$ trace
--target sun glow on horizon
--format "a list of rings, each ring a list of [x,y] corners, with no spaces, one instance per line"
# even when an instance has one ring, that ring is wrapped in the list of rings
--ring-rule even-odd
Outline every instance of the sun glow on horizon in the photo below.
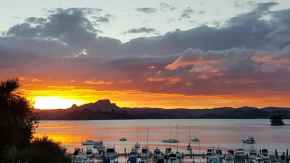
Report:
[[[58,97],[35,97],[35,103],[34,107],[37,109],[65,109],[69,108],[74,104],[78,105],[84,103],[84,102],[79,100],[65,99]]]

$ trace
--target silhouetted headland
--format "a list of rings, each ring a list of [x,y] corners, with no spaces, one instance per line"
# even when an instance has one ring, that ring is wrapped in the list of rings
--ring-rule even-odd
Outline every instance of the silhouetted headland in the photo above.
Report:
[[[237,108],[227,107],[216,108],[208,109],[191,109],[179,108],[173,109],[151,108],[143,107],[145,108],[136,108],[118,107],[115,103],[111,103],[107,98],[106,100],[100,100],[94,103],[90,103],[79,106],[74,105],[70,108],[66,109],[44,110],[40,110],[36,109],[36,111],[39,115],[41,120],[96,120],[119,119],[259,119],[268,119],[275,114],[281,114],[285,118],[290,118],[290,108],[270,107],[261,108],[249,107],[245,107],[247,106]]]

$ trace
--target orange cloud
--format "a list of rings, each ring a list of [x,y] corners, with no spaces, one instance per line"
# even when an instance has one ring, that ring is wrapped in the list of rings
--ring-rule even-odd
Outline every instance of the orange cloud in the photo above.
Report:
[[[88,84],[97,85],[103,85],[101,84],[110,85],[114,83],[115,82],[109,81],[105,81],[102,80],[98,81],[85,81],[84,83]]]
[[[181,78],[148,78],[145,80],[152,82],[159,82],[166,81],[166,83],[171,84],[175,84],[181,81]]]

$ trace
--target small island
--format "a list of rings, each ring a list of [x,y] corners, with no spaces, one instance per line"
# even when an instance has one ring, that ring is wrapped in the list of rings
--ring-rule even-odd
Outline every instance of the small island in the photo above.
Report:
[[[285,125],[281,114],[276,114],[272,116],[271,116],[270,120],[271,118],[270,122],[271,120],[271,125],[274,126],[280,126]]]

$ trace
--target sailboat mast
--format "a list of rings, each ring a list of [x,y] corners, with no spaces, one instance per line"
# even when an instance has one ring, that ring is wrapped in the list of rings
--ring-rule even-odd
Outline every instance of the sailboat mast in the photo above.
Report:
[[[138,142],[138,124],[137,126],[137,144]]]
[[[178,151],[178,140],[179,142],[178,137],[178,123],[177,126],[177,153]]]
[[[189,142],[190,140],[190,123],[189,125]]]
[[[170,140],[171,138],[171,122],[170,124]]]
[[[148,147],[148,126],[147,128],[147,149]]]

